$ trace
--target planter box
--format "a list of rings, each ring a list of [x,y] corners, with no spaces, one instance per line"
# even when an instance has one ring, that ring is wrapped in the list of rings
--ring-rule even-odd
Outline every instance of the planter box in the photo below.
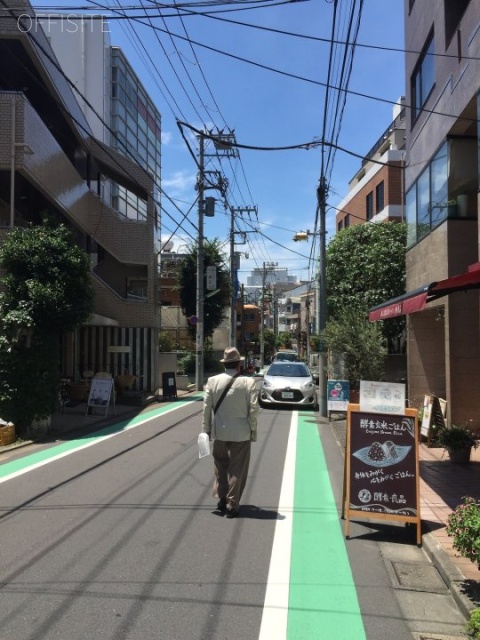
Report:
[[[0,446],[8,445],[14,443],[16,439],[15,430],[15,425],[6,425],[4,426],[0,426]]]

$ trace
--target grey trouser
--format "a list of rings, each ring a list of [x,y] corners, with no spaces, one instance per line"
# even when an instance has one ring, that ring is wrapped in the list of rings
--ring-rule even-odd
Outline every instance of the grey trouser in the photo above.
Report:
[[[250,440],[239,442],[234,442],[214,440],[212,453],[214,461],[215,480],[214,483],[213,495],[219,498],[226,498],[228,507],[234,509],[238,508],[245,486],[247,478],[250,460],[251,444]]]

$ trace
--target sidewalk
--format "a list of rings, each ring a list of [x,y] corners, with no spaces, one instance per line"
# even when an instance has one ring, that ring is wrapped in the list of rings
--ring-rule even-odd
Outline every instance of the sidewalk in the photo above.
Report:
[[[451,539],[446,532],[447,516],[462,502],[462,498],[467,495],[480,500],[480,447],[473,449],[470,464],[452,464],[442,448],[428,447],[422,442],[419,447],[420,475],[420,512],[422,523],[422,547],[444,579],[466,618],[471,608],[480,607],[480,570],[470,560],[460,557],[453,548]],[[346,441],[346,419],[333,419],[329,422],[327,418],[319,418],[326,424],[330,424],[338,443],[345,451]]]

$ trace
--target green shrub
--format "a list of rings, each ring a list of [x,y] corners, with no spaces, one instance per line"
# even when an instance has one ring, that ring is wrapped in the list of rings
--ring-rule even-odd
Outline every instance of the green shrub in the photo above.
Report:
[[[196,372],[196,353],[189,353],[178,360],[177,367],[178,373],[182,373],[188,375],[194,375]],[[225,371],[224,365],[215,357],[211,351],[204,351],[204,371],[210,374],[219,373]]]
[[[458,506],[448,517],[446,530],[448,535],[453,537],[452,545],[462,556],[470,560],[480,568],[480,503],[473,498],[468,496],[463,498],[463,503]]]
[[[473,638],[480,639],[480,608],[475,608],[470,613],[469,619],[467,623],[467,631],[471,634]]]
[[[60,349],[58,336],[46,335],[34,336],[30,347],[16,346],[9,350],[0,349],[0,417],[15,424],[17,434],[22,436],[35,419],[47,418],[58,408],[60,384],[59,376],[60,354]]]

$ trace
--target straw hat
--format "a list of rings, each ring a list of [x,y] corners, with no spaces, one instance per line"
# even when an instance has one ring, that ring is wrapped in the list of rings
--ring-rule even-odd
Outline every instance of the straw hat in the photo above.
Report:
[[[224,352],[224,357],[219,361],[226,365],[229,364],[235,364],[244,360],[244,357],[240,356],[239,351],[234,347],[227,347]]]

